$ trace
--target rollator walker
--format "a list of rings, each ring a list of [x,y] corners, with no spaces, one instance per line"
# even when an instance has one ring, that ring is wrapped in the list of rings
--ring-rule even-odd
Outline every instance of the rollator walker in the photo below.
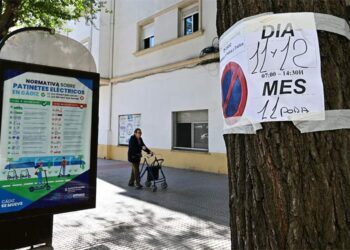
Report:
[[[161,157],[154,154],[149,154],[143,157],[144,158],[141,169],[140,180],[147,172],[147,178],[145,182],[145,186],[149,188],[150,187],[151,187],[153,192],[157,192],[157,184],[160,184],[162,189],[166,189],[168,186],[165,175],[162,169],[162,165],[164,161],[164,159],[160,158]],[[153,162],[149,163],[152,159],[154,157]]]

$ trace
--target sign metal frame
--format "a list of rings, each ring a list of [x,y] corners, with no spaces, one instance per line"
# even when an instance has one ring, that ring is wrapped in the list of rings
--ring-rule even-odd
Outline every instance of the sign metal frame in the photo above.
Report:
[[[0,104],[1,102],[0,111],[0,119],[2,119],[2,111],[4,88],[4,74],[5,70],[12,69],[21,70],[25,72],[43,73],[48,75],[91,79],[93,81],[92,94],[92,105],[91,130],[90,153],[89,186],[89,199],[86,201],[82,201],[78,203],[66,204],[48,208],[37,208],[29,210],[25,210],[14,212],[0,214],[0,221],[16,219],[23,217],[29,217],[50,215],[81,210],[95,208],[96,206],[96,190],[97,168],[97,157],[98,135],[98,127],[99,83],[100,78],[98,73],[67,69],[55,67],[12,61],[0,59]],[[0,133],[1,131],[1,121],[0,123]]]

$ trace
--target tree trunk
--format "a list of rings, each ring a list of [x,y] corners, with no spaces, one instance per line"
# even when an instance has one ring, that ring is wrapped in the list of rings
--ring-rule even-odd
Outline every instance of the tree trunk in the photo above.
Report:
[[[350,130],[341,130],[301,134],[291,122],[263,123],[263,129],[255,135],[236,135],[232,134],[224,136],[227,149],[230,191],[230,218],[232,242],[232,249],[350,249]],[[217,28],[219,36],[237,21],[245,17],[271,11],[276,13],[309,11],[330,14],[347,19],[345,0],[217,0]],[[344,37],[326,32],[318,32],[320,46],[326,110],[350,109],[350,42]]]
[[[0,21],[0,40],[5,37],[8,33],[10,28],[13,27],[16,22],[17,16],[22,0],[6,0],[4,1],[5,5],[4,11],[3,8],[3,1],[1,1],[1,7],[0,12],[1,10]]]

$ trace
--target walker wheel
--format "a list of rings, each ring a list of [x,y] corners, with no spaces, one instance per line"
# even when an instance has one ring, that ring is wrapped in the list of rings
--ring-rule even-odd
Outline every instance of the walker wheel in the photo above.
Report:
[[[51,188],[48,184],[46,187],[47,190],[50,190]]]
[[[151,182],[147,180],[146,182],[145,180],[145,186],[149,188],[150,186],[151,188]]]
[[[162,182],[164,183],[161,183],[161,187],[162,189],[166,189],[168,186],[166,182]]]
[[[157,186],[153,186],[152,191],[155,192],[157,191]]]
[[[30,187],[29,190],[31,192],[35,191],[34,190],[34,187]]]

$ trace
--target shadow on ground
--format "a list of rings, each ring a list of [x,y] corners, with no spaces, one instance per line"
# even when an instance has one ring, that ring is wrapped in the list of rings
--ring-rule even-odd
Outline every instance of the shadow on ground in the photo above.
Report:
[[[126,191],[124,187],[120,187],[114,184],[109,183],[100,179],[98,182],[97,205],[96,209],[86,210],[73,213],[68,213],[55,216],[54,237],[54,243],[55,249],[72,249],[76,250],[83,249],[99,249],[103,250],[110,249],[221,249],[230,249],[230,230],[228,226],[218,224],[211,221],[198,218],[196,211],[185,213],[176,212],[172,208],[168,208],[144,200],[147,195],[148,199],[153,196],[161,199],[168,196],[171,190],[163,192],[152,193],[151,191],[144,190],[140,192],[135,190]],[[131,192],[136,194],[139,198],[130,197]],[[186,204],[186,206],[195,207],[193,204]],[[176,200],[181,203],[184,200]],[[175,206],[172,202],[170,207]],[[206,216],[210,217],[209,211]],[[126,166],[124,170],[129,170]],[[110,178],[114,177],[110,174]]]
[[[217,228],[213,226],[206,227],[191,225],[185,228],[181,227],[181,230],[175,221],[172,223],[175,227],[169,226],[169,222],[166,217],[157,221],[152,211],[148,209],[144,209],[142,212],[144,219],[140,219],[136,218],[133,225],[122,223],[118,225],[113,225],[103,232],[103,236],[98,232],[91,235],[95,239],[91,242],[92,246],[98,242],[98,245],[86,249],[115,249],[115,245],[119,248],[128,247],[132,249],[216,249],[226,249],[218,247],[222,244],[222,236],[228,234],[228,229]],[[74,247],[74,249],[79,249],[81,241],[85,241],[85,239],[81,238]],[[164,227],[153,227],[150,225],[161,225],[164,224]]]
[[[120,194],[154,204],[171,210],[180,212],[203,219],[211,221],[218,224],[229,226],[229,221],[228,180],[226,175],[222,175],[169,168],[163,168],[169,185],[167,190],[161,190],[159,186],[158,191],[154,193],[149,189],[137,190],[127,185],[130,174],[131,168],[127,162],[118,161],[98,160],[98,178],[99,178],[109,183],[122,188],[127,191],[120,193]],[[142,182],[146,181],[144,176]]]

